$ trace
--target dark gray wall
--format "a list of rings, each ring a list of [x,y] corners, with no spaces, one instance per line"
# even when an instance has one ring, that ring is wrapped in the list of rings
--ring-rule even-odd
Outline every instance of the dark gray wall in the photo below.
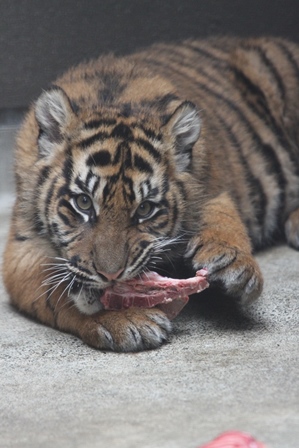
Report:
[[[120,54],[127,53],[156,41],[165,41],[216,34],[249,35],[282,35],[299,42],[299,0],[47,0],[0,0],[0,109],[26,107],[41,91],[51,81],[68,67],[82,60],[97,57],[100,53],[112,51]]]

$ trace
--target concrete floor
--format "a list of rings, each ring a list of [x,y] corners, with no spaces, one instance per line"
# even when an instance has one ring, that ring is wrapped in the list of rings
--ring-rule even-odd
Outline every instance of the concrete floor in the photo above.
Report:
[[[36,448],[99,447],[136,448],[195,448],[224,431],[233,429],[250,432],[270,448],[299,448],[299,382],[298,378],[299,358],[298,354],[299,254],[283,245],[260,254],[257,257],[265,276],[265,289],[261,300],[246,310],[240,310],[223,297],[203,293],[194,299],[174,322],[174,333],[171,342],[158,350],[133,354],[102,353],[88,347],[75,337],[45,327],[19,314],[9,306],[7,296],[1,283],[0,290],[0,392],[0,447]],[[2,254],[8,227],[10,191],[5,184],[0,196],[0,250]],[[6,167],[3,171],[6,175],[10,170]]]

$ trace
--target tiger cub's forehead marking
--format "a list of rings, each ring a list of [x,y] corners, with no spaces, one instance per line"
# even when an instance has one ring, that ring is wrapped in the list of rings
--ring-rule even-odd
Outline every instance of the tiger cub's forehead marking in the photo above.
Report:
[[[139,123],[127,123],[123,121],[95,119],[86,123],[82,135],[81,141],[76,144],[74,148],[75,153],[71,188],[74,193],[87,192],[98,201],[111,199],[116,190],[117,183],[123,194],[131,203],[135,199],[138,203],[150,195],[154,197],[157,193],[157,186],[160,182],[161,164],[162,156],[160,150],[162,143],[162,138],[160,134],[150,130]],[[154,188],[155,193],[151,192]]]
[[[115,118],[102,118],[104,117],[90,119],[83,124],[82,133],[82,141],[80,142],[80,146],[88,146],[93,143],[94,139],[112,137],[124,140],[141,137],[149,139],[157,142],[162,140],[162,135],[160,129],[160,125],[154,127],[158,128],[153,130],[153,127],[141,120],[132,117],[126,118],[121,115]]]
[[[85,123],[82,132],[82,137],[78,145],[82,150],[92,150],[92,152],[104,142],[111,145],[116,144],[116,142],[126,142],[127,144],[135,142],[137,144],[143,145],[143,150],[146,151],[157,161],[161,161],[161,155],[157,148],[161,145],[162,137],[159,127],[155,130],[140,121],[118,117],[118,120],[114,119],[94,119]],[[101,157],[107,165],[110,161],[104,159],[109,155],[107,154],[101,154]]]

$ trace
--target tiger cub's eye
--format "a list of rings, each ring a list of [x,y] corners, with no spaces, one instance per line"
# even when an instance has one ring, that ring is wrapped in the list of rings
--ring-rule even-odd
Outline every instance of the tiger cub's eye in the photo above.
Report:
[[[138,218],[143,219],[149,217],[153,211],[155,204],[149,201],[144,201],[146,202],[141,203],[137,209],[136,214]]]
[[[92,207],[92,201],[90,197],[88,195],[84,194],[79,194],[75,199],[76,204],[80,210],[81,209],[83,211],[89,211]]]

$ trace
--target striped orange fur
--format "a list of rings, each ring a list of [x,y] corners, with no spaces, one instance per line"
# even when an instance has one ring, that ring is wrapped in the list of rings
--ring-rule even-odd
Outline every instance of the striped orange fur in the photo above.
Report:
[[[96,348],[127,351],[158,347],[168,336],[172,326],[160,310],[131,309],[120,312],[102,311],[99,299],[102,290],[115,281],[123,281],[149,269],[163,269],[172,272],[174,266],[187,266],[192,272],[203,267],[208,269],[210,282],[221,287],[226,293],[243,301],[253,300],[261,294],[263,279],[251,251],[271,244],[284,235],[289,245],[299,250],[299,111],[299,50],[296,44],[277,38],[241,39],[210,39],[171,45],[161,44],[127,57],[105,56],[71,69],[42,94],[29,110],[17,139],[16,158],[16,178],[17,194],[4,261],[4,280],[12,302],[19,309],[56,328],[75,334]]]

